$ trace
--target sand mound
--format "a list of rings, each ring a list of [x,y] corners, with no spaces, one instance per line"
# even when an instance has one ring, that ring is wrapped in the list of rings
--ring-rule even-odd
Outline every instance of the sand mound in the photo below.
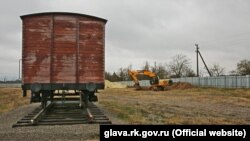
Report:
[[[105,88],[127,88],[127,85],[122,84],[118,82],[110,82],[109,80],[105,80]]]
[[[174,83],[171,87],[171,89],[186,89],[193,88],[195,87],[191,84],[186,82],[178,82]]]

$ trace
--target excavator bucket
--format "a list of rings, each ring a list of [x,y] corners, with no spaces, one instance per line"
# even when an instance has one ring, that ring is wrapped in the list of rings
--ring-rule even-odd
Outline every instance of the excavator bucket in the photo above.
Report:
[[[139,84],[135,84],[134,86],[136,90],[141,90],[142,89],[140,85]]]

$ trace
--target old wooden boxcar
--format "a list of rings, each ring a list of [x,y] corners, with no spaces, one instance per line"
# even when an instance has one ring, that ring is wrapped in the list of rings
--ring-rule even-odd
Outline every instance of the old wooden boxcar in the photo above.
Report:
[[[56,90],[73,90],[78,91],[90,100],[96,99],[94,92],[100,89],[104,89],[104,85],[105,37],[105,25],[108,20],[92,16],[74,13],[55,12],[51,13],[39,13],[21,16],[23,28],[22,41],[22,83],[23,95],[26,96],[26,91],[30,89],[32,94],[31,98],[31,102],[41,102],[46,105],[48,99],[52,99]]]

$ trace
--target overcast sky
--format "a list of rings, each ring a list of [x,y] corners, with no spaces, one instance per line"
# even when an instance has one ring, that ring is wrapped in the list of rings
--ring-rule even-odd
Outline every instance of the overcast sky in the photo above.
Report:
[[[199,44],[201,52],[208,66],[211,66],[216,63],[225,68],[227,73],[236,68],[236,63],[243,59],[250,59],[250,1],[248,0],[70,0],[1,0],[0,9],[0,81],[6,76],[10,79],[14,79],[18,78],[18,63],[21,56],[22,39],[21,22],[20,16],[26,14],[45,12],[75,12],[100,17],[108,20],[106,27],[106,36],[105,67],[108,72],[116,71],[121,67],[125,68],[132,63],[133,69],[140,69],[147,60],[152,66],[154,61],[164,64],[169,62],[174,55],[181,54],[185,55],[191,60],[193,69],[196,70],[195,43]]]

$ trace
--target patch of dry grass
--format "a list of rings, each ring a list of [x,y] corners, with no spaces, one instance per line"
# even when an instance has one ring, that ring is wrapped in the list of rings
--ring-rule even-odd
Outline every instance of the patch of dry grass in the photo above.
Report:
[[[192,89],[162,91],[158,92],[152,91],[136,91],[133,89],[107,89],[103,91],[99,94],[99,103],[101,104],[108,110],[119,118],[125,121],[130,124],[250,124],[250,115],[247,113],[250,113],[250,89],[225,89],[203,88],[190,88]]]
[[[4,112],[6,112],[14,109],[22,105],[29,104],[29,98],[25,97],[22,97],[22,92],[21,88],[0,88],[0,114]]]

